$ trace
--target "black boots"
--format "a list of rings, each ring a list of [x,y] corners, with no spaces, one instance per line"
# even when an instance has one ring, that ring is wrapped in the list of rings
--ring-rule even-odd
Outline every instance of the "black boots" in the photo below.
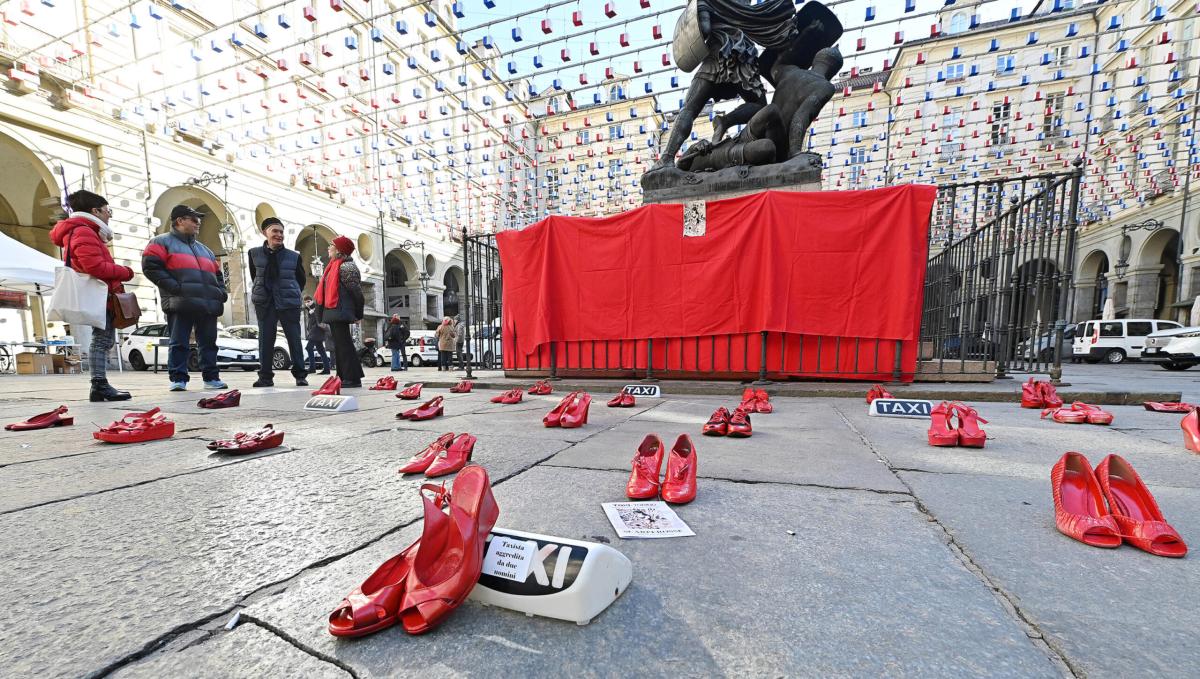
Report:
[[[106,381],[101,382],[93,381],[91,387],[89,398],[90,402],[101,402],[129,400],[131,396],[129,392],[117,390]]]

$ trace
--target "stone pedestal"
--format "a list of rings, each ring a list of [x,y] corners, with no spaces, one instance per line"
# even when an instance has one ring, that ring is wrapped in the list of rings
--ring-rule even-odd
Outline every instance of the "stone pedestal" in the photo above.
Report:
[[[708,172],[687,172],[674,167],[667,167],[647,172],[641,179],[644,204],[667,203],[681,203],[718,200],[737,197],[768,190],[795,191],[817,191],[821,189],[821,160],[818,154],[803,153],[784,163],[761,166],[743,166]]]

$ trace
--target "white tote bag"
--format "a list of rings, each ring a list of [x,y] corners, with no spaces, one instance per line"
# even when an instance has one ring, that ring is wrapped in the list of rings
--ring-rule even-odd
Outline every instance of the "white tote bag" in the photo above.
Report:
[[[68,266],[60,266],[55,270],[55,287],[48,305],[47,319],[65,322],[74,325],[83,325],[101,328],[107,327],[107,315],[108,287],[103,281],[84,273],[77,272]],[[70,262],[68,249],[63,262]]]

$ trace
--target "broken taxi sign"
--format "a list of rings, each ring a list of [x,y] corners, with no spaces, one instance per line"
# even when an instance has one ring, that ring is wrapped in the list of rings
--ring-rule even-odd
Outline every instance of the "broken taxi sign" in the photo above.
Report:
[[[933,405],[932,401],[907,399],[888,399],[876,398],[868,407],[868,415],[873,416],[925,419],[930,418]]]

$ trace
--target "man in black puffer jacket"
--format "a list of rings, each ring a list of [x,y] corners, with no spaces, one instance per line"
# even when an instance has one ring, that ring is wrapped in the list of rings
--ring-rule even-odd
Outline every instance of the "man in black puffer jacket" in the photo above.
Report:
[[[166,313],[170,336],[168,365],[172,391],[185,391],[189,377],[187,361],[190,350],[190,334],[195,330],[203,379],[206,389],[224,389],[228,386],[220,380],[217,364],[217,319],[222,314],[227,295],[217,260],[211,250],[197,240],[202,214],[185,205],[177,205],[170,214],[171,230],[151,240],[143,252],[142,263],[143,274],[160,289],[162,309]]]

